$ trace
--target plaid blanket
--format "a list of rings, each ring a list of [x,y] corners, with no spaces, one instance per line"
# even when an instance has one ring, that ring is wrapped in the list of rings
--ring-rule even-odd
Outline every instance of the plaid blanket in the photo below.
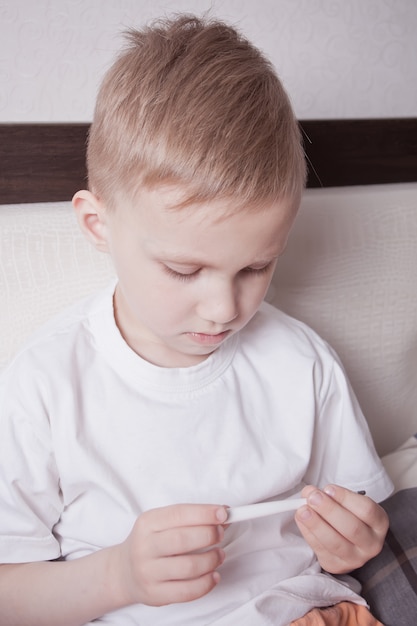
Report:
[[[361,568],[351,574],[362,583],[362,594],[369,604],[372,614],[386,626],[417,626],[417,486],[399,491],[382,503],[390,518],[390,526],[383,549],[379,555],[367,563]]]

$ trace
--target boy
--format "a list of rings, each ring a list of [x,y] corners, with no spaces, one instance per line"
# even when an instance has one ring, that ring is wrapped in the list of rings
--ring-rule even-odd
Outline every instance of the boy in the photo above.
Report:
[[[243,38],[222,23],[182,17],[130,34],[130,44],[107,74],[99,94],[88,146],[89,190],[78,191],[73,201],[81,228],[95,247],[113,256],[118,283],[51,321],[18,355],[3,376],[0,399],[2,452],[0,570],[0,624],[80,625],[97,621],[107,624],[191,625],[336,624],[376,624],[346,573],[380,551],[387,528],[387,516],[375,502],[388,496],[392,488],[372,445],[367,427],[335,355],[311,330],[263,302],[278,257],[283,253],[304,185],[305,167],[298,129],[287,97],[269,62]],[[308,503],[296,511],[227,525],[228,507],[304,495]],[[371,497],[354,493],[364,489]]]

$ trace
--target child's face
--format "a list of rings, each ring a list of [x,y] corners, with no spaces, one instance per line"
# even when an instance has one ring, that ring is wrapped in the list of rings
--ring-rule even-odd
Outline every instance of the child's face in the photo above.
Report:
[[[298,204],[293,201],[284,201],[259,209],[227,211],[231,204],[218,201],[179,209],[175,207],[180,198],[177,188],[160,188],[152,191],[142,191],[134,205],[116,208],[114,212],[105,212],[105,227],[107,247],[113,259],[119,280],[115,295],[115,311],[116,321],[123,336],[132,349],[152,363],[166,367],[186,367],[200,362],[221,345],[225,339],[245,326],[257,310],[267,291],[275,266],[277,257],[283,252]]]

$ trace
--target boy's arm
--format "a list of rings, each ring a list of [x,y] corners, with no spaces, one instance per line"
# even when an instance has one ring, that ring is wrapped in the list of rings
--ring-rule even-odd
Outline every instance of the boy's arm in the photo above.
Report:
[[[329,573],[340,574],[349,572],[361,566],[381,551],[389,524],[388,517],[384,509],[370,498],[336,485],[330,485],[322,491],[312,486],[306,486],[301,494],[307,498],[307,505],[300,508],[297,512],[295,518],[300,531],[317,556],[321,567]]]
[[[214,546],[223,538],[222,524],[227,520],[226,508],[213,505],[176,505],[146,512],[138,518],[128,538],[121,544],[100,550],[90,555],[70,561],[44,562],[0,565],[0,623],[12,626],[80,626],[107,613],[131,604],[139,603],[157,606],[177,602],[190,601],[208,593],[219,581],[219,576],[215,570],[223,561],[225,553]]]
[[[116,556],[113,548],[101,550],[89,556],[66,562],[42,562],[19,564],[0,564],[0,623],[15,626],[79,626],[124,605],[123,599],[117,587],[117,578],[111,574],[113,570],[112,561]]]

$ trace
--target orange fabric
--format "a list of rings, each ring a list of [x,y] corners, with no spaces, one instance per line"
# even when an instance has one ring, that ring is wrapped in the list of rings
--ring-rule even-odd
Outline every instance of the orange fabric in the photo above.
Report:
[[[381,622],[374,618],[366,607],[349,602],[342,602],[333,606],[322,609],[314,609],[301,618],[291,622],[290,626],[384,626]]]

